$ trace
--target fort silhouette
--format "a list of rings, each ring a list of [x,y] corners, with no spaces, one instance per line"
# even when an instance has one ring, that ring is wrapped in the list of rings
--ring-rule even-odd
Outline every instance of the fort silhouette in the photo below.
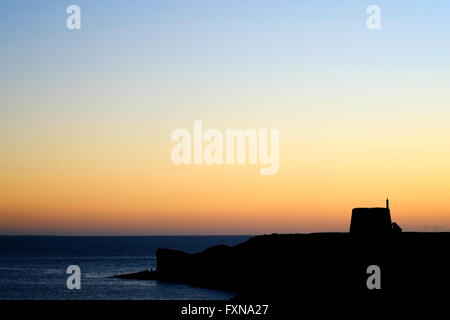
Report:
[[[391,233],[392,232],[401,232],[402,230],[396,222],[392,223],[389,205],[389,199],[386,199],[386,207],[364,208],[354,208],[352,212],[350,228],[350,233],[363,234]]]

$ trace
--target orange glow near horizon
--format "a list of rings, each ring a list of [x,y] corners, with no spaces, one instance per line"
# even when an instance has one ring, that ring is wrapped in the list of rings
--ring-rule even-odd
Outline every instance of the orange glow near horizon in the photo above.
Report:
[[[448,228],[450,205],[446,198],[450,173],[445,163],[449,150],[423,143],[417,150],[420,141],[409,144],[386,144],[375,141],[365,145],[362,135],[353,140],[344,133],[345,140],[338,131],[333,142],[323,141],[316,145],[307,145],[305,141],[297,143],[298,148],[291,148],[296,144],[285,135],[280,147],[280,172],[273,176],[260,176],[258,165],[206,165],[176,166],[170,162],[170,141],[156,152],[141,149],[111,148],[104,150],[92,148],[90,152],[75,156],[69,149],[54,150],[45,154],[32,154],[21,163],[15,163],[16,169],[2,174],[0,206],[2,218],[0,225],[2,233],[75,234],[246,234],[296,232],[348,231],[351,208],[361,206],[384,206],[386,195],[391,198],[392,221],[396,221],[406,230],[424,230],[425,226]],[[422,151],[425,147],[431,153],[424,158]],[[368,129],[367,141],[373,136]],[[6,157],[6,165],[12,166]],[[40,157],[32,162],[33,157]]]

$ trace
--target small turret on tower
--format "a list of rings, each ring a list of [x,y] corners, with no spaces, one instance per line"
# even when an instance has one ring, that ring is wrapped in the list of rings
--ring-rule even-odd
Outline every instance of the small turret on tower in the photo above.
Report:
[[[387,197],[386,202],[386,209],[389,209],[389,200]]]

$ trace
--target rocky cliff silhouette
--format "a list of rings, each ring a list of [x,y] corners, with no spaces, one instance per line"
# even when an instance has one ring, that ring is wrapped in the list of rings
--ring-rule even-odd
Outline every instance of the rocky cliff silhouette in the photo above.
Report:
[[[222,245],[209,248],[202,252],[193,254],[169,249],[158,249],[156,254],[157,260],[157,270],[117,276],[119,278],[149,280],[174,281],[202,287],[237,291],[237,298],[262,298],[271,300],[323,297],[339,298],[365,295],[370,296],[383,294],[395,296],[399,294],[407,296],[427,295],[428,298],[439,293],[443,287],[450,285],[448,250],[450,242],[450,233],[425,233],[403,232],[391,222],[389,210],[358,209],[352,211],[351,233],[276,234],[256,236],[245,242],[232,247]],[[372,265],[380,266],[381,273],[381,289],[369,290],[366,283],[369,276],[366,269]],[[375,220],[375,225],[367,225]]]

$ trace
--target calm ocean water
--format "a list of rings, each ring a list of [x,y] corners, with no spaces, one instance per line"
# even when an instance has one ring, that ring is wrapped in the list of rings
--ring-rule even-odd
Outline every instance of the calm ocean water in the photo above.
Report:
[[[219,244],[234,245],[247,240],[250,236],[143,236],[127,237],[123,236],[109,237],[74,237],[52,236],[0,236],[0,299],[150,299],[154,300],[163,299],[228,299],[235,293],[198,288],[190,286],[156,281],[143,281],[116,279],[108,278],[114,275],[139,271],[156,267],[155,253],[157,248],[169,248],[181,250],[188,252],[198,252],[210,246]],[[66,267],[73,264],[78,265],[81,269],[81,290],[69,290],[66,286]]]

